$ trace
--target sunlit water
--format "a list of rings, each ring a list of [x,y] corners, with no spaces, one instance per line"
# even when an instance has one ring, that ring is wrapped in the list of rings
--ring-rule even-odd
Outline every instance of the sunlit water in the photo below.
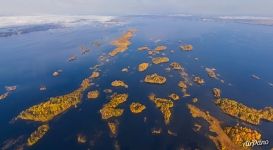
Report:
[[[95,85],[91,86],[84,95],[82,101],[76,108],[72,108],[49,122],[50,130],[38,143],[28,149],[114,149],[115,142],[123,149],[178,149],[183,147],[189,149],[199,148],[204,149],[215,149],[214,145],[207,137],[207,123],[202,120],[192,118],[185,104],[191,103],[192,97],[196,97],[200,100],[195,105],[203,109],[210,111],[211,115],[215,116],[226,125],[234,125],[239,121],[222,113],[213,102],[213,97],[211,93],[211,88],[218,87],[222,90],[222,97],[235,99],[244,104],[258,109],[273,105],[273,88],[267,82],[273,82],[273,26],[250,25],[235,23],[213,22],[215,21],[206,22],[191,18],[186,19],[173,17],[129,17],[123,19],[127,21],[126,25],[113,26],[93,25],[51,30],[0,38],[0,94],[5,92],[4,85],[17,85],[17,90],[11,93],[8,98],[0,102],[0,139],[1,145],[5,140],[23,137],[20,143],[24,143],[26,139],[40,124],[35,122],[12,120],[23,110],[44,101],[50,97],[66,94],[77,88],[83,79],[87,77],[93,71],[88,68],[97,64],[99,56],[112,50],[111,41],[120,36],[127,30],[133,28],[138,30],[132,40],[132,44],[127,51],[114,57],[105,65],[101,67],[102,76],[94,81]],[[167,97],[170,93],[175,92],[182,96],[177,84],[181,77],[174,71],[169,72],[164,69],[170,64],[153,65],[144,72],[137,72],[137,65],[143,62],[151,62],[150,56],[145,52],[141,52],[136,49],[144,45],[153,48],[160,44],[165,45],[169,48],[163,53],[172,60],[182,64],[190,76],[197,75],[205,79],[205,83],[202,87],[195,84],[188,89],[191,97],[183,98],[175,103],[170,124],[165,126],[161,112],[147,97],[150,93],[154,93],[159,97]],[[102,92],[107,88],[111,88],[115,92],[129,94],[129,100],[120,106],[125,109],[124,115],[116,119],[119,123],[119,132],[116,138],[110,137],[106,121],[102,120],[99,111],[104,103],[108,103],[110,94]],[[258,130],[263,134],[262,138],[273,142],[273,123],[263,122],[258,126],[253,126],[246,123],[241,124]],[[163,85],[151,85],[142,82],[146,74],[150,74],[155,72],[167,77],[167,83]],[[130,102],[141,102],[148,108],[140,114],[135,115],[130,112],[129,108]],[[205,67],[215,67],[225,83],[209,78],[205,71]],[[129,84],[129,89],[117,88],[112,88],[110,83],[114,80],[122,80]],[[89,90],[100,90],[100,97],[95,100],[88,100],[86,95]],[[190,52],[181,51],[178,46],[190,43],[195,48]],[[77,139],[78,134],[83,134],[87,136],[87,144],[78,144]],[[91,49],[90,53],[81,56],[79,48],[81,44]],[[193,125],[196,121],[203,126],[199,133],[192,131]],[[153,128],[162,128],[162,133],[156,136],[151,133]],[[59,77],[53,77],[51,73],[59,69],[64,70]],[[68,57],[74,54],[78,56],[78,60],[71,62],[67,61]],[[103,45],[99,47],[90,45],[94,41],[100,41]],[[121,72],[121,68],[129,66],[129,73]],[[268,146],[255,148],[259,149],[269,149],[273,146],[270,142]],[[46,85],[47,91],[39,91],[40,85]],[[168,135],[167,130],[177,133],[177,136]],[[252,74],[259,76],[260,80],[251,79]],[[170,50],[176,51],[172,54]],[[145,122],[144,117],[148,118]],[[198,58],[197,62],[194,58]]]

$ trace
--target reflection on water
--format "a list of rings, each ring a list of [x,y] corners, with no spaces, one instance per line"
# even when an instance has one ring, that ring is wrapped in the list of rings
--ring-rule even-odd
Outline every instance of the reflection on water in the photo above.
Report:
[[[181,148],[190,149],[198,148],[203,149],[216,149],[214,143],[207,137],[209,125],[204,120],[193,119],[187,107],[189,103],[207,111],[222,122],[223,126],[234,125],[238,122],[248,127],[258,130],[262,135],[262,139],[273,140],[273,135],[271,131],[273,126],[272,122],[263,122],[258,126],[247,124],[226,115],[214,104],[213,99],[212,88],[221,88],[221,96],[235,99],[244,104],[259,109],[273,105],[272,87],[268,83],[273,83],[273,28],[269,26],[252,25],[232,23],[210,22],[204,22],[194,19],[186,19],[174,17],[136,17],[127,19],[128,23],[121,26],[84,26],[67,29],[61,29],[42,32],[34,32],[22,35],[0,38],[0,94],[7,92],[5,86],[16,85],[17,89],[13,91],[0,103],[1,145],[13,149],[23,144],[29,135],[41,125],[40,123],[20,120],[14,121],[15,117],[22,111],[32,106],[40,103],[52,97],[63,95],[71,92],[78,88],[82,80],[88,77],[94,70],[100,72],[100,76],[91,82],[91,86],[84,92],[81,103],[55,118],[49,122],[50,130],[39,142],[31,147],[24,147],[31,149],[112,149],[118,148],[123,149],[177,149]],[[100,110],[104,104],[109,102],[113,93],[129,93],[127,101],[117,107],[125,111],[120,117],[105,121],[101,119]],[[110,43],[125,33],[129,29],[136,29],[128,50],[112,57],[106,55],[116,47]],[[166,107],[157,105],[147,97],[153,93],[159,98],[168,98],[173,92],[179,95],[180,99],[173,101],[173,107],[168,107],[171,112],[171,118],[168,124],[165,123],[162,111]],[[145,76],[155,73],[166,78],[165,85],[144,83]],[[146,107],[141,113],[135,114],[130,111],[130,105],[134,102],[138,102]],[[183,89],[178,87],[179,80],[189,81],[186,91],[190,96],[185,96]],[[153,65],[152,59],[156,57],[167,57],[170,61]],[[116,80],[125,82],[128,88],[120,87],[114,87],[110,84]],[[206,68],[216,69],[216,78],[210,78],[207,74]],[[99,94],[96,99],[88,99],[88,92],[98,90]],[[180,45],[192,44],[193,50],[188,52],[181,50]],[[183,70],[175,70],[169,65],[174,62],[180,64]],[[59,76],[53,78],[52,73],[59,69],[63,70]],[[140,63],[148,63],[148,67],[139,72]],[[111,136],[109,125],[118,132],[116,136]],[[166,46],[163,50],[151,53],[157,46]],[[78,59],[68,63],[68,58],[75,55]],[[194,124],[198,124],[202,126],[197,133]],[[199,98],[196,103],[191,102],[193,98]],[[273,146],[270,142],[265,148],[270,148]],[[253,74],[261,79],[252,79]],[[137,50],[143,46],[148,46],[143,50]],[[195,84],[202,79],[205,83]],[[40,91],[41,86],[47,89]]]

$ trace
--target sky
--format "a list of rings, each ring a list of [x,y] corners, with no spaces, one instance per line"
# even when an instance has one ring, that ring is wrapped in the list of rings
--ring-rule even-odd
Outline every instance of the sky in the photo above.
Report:
[[[0,16],[13,15],[128,15],[151,14],[158,14],[162,15],[167,14],[181,14],[204,15],[218,15],[255,16],[266,16],[273,17],[273,0],[0,0]]]

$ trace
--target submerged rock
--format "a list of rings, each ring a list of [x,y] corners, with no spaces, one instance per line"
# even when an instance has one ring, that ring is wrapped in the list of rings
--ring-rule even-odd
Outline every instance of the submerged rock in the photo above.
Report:
[[[31,134],[29,138],[27,140],[27,145],[30,146],[34,145],[35,144],[48,132],[49,128],[50,127],[46,124],[44,125],[42,125],[37,128],[37,130],[32,133]]]
[[[142,63],[138,65],[138,71],[142,72],[146,70],[148,68],[149,64],[150,63]]]
[[[107,93],[112,93],[113,92],[112,89],[104,89],[104,91],[102,92]]]
[[[5,86],[6,91],[9,92],[15,91],[17,88],[17,86]]]
[[[125,72],[129,72],[129,69],[128,68],[124,68],[120,71]]]
[[[7,92],[3,93],[5,94],[0,94],[0,100],[2,100],[6,98],[7,98],[7,97],[9,93]]]
[[[152,134],[160,134],[162,131],[162,129],[160,128],[153,128],[152,130]]]
[[[45,91],[47,89],[45,85],[41,85],[39,89],[41,91]]]
[[[87,139],[85,135],[79,134],[77,136],[77,142],[81,144],[82,144],[86,143]]]
[[[77,58],[77,56],[75,55],[73,55],[68,58],[68,62],[71,62],[76,60]]]
[[[166,82],[166,78],[155,73],[154,74],[148,75],[147,74],[144,80],[144,82],[148,83],[159,84],[164,84]]]
[[[141,51],[146,50],[150,50],[150,48],[146,46],[142,46],[144,47],[140,47],[137,49]]]
[[[188,44],[186,45],[184,45],[180,46],[181,49],[185,51],[192,51],[193,47],[192,45]]]
[[[135,113],[140,113],[145,109],[146,109],[145,105],[141,104],[142,103],[133,102],[130,106],[130,108],[131,112],[137,114]]]
[[[198,102],[198,98],[193,98],[192,101],[194,103]]]
[[[60,75],[61,74],[57,71],[56,71],[54,72],[53,72],[52,76],[56,77]]]
[[[166,63],[169,62],[169,58],[167,57],[155,57],[157,58],[153,58],[152,61],[154,64]]]
[[[256,75],[252,74],[254,75],[251,75],[252,78],[258,80],[262,79]]]

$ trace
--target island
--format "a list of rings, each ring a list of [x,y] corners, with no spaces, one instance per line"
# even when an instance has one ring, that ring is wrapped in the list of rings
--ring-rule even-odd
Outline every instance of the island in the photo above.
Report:
[[[196,84],[201,85],[205,83],[204,79],[203,79],[200,77],[197,76],[193,78],[193,80]]]
[[[102,119],[108,119],[113,117],[117,117],[122,115],[124,111],[123,109],[117,108],[119,104],[123,103],[127,100],[128,96],[128,94],[114,94],[111,96],[111,100],[107,103],[103,105],[102,109],[100,109],[100,114],[101,112]]]
[[[121,87],[128,88],[128,86],[124,81],[118,80],[116,80],[112,82],[111,85],[115,87]]]
[[[206,71],[209,77],[217,79],[215,78],[217,78],[216,71],[215,73],[216,69],[212,68],[205,68]]]
[[[172,93],[169,95],[169,99],[170,97],[172,100],[176,100],[175,101],[180,99],[179,95],[176,94],[176,93]]]
[[[100,75],[100,73],[96,71],[92,72],[92,73],[89,78],[98,78]]]
[[[155,64],[165,63],[169,62],[169,58],[167,57],[156,57],[152,59],[152,62]]]
[[[27,140],[27,145],[30,146],[34,145],[35,144],[48,132],[49,128],[48,124],[46,124],[39,126],[33,133],[32,132],[30,136]]]
[[[213,88],[212,92],[215,98],[217,99],[221,97],[221,90],[218,88]]]
[[[146,106],[140,103],[134,102],[132,104],[131,102],[130,108],[131,112],[137,114],[137,113],[141,113],[145,108],[146,110]]]
[[[156,107],[159,108],[162,113],[164,118],[165,124],[169,124],[172,113],[171,114],[171,109],[174,105],[172,101],[168,99],[162,98],[155,97],[157,96],[154,94],[150,94],[148,98],[155,103]]]
[[[76,105],[81,101],[82,93],[86,89],[90,86],[89,80],[88,79],[84,79],[82,83],[80,88],[68,94],[62,96],[52,97],[48,100],[39,104],[33,106],[21,112],[16,118],[17,119],[21,119],[26,120],[43,122],[47,122],[51,120],[58,115],[64,112],[71,107]]]
[[[182,66],[177,62],[172,62],[170,65],[171,68],[175,70],[181,70],[182,68]]]
[[[127,50],[128,48],[131,44],[130,40],[133,36],[135,31],[134,30],[130,30],[128,31],[119,38],[116,40],[112,42],[112,46],[113,45],[117,47],[109,53],[110,56],[114,56]]]
[[[144,82],[148,83],[157,84],[164,84],[166,82],[166,78],[163,76],[157,75],[159,74],[153,73],[155,74],[147,75],[146,76],[144,80]]]
[[[111,136],[116,137],[117,136],[118,128],[118,122],[117,121],[113,122],[115,121],[111,122],[106,123],[108,124],[109,131],[110,129]]]
[[[167,49],[167,47],[162,45],[158,46],[155,48],[155,51],[162,51]]]
[[[207,111],[205,112],[201,110],[197,107],[193,105],[189,104],[187,105],[193,118],[201,118],[205,120],[209,125],[209,131],[213,132],[216,134],[214,135],[208,135],[209,139],[211,139],[219,150],[223,150],[228,149],[237,150],[241,149],[241,148],[233,143],[229,137],[228,137],[223,129],[220,124],[220,121],[214,117],[210,115]]]
[[[144,63],[146,62],[139,64],[138,67],[138,71],[142,72],[146,70],[148,68],[149,64],[150,63]]]
[[[225,113],[229,115],[244,121],[249,123],[252,124],[256,125],[260,124],[260,120],[266,120],[272,122],[273,122],[273,108],[271,107],[266,107],[262,109],[258,110],[254,108],[248,107],[243,104],[231,99],[226,98],[223,98],[215,100],[215,104]]]
[[[92,91],[88,92],[87,98],[88,97],[90,99],[94,99],[98,98],[99,94],[99,91],[97,90]]]
[[[234,126],[226,127],[224,128],[224,132],[226,133],[233,143],[234,143],[239,146],[243,149],[247,149],[250,148],[246,145],[244,144],[247,142],[252,142],[253,140],[257,140],[257,141],[261,140],[261,134],[257,131],[256,130],[245,127],[239,126],[238,124]]]
[[[181,49],[185,51],[192,51],[193,47],[191,44],[188,44],[180,46]]]

